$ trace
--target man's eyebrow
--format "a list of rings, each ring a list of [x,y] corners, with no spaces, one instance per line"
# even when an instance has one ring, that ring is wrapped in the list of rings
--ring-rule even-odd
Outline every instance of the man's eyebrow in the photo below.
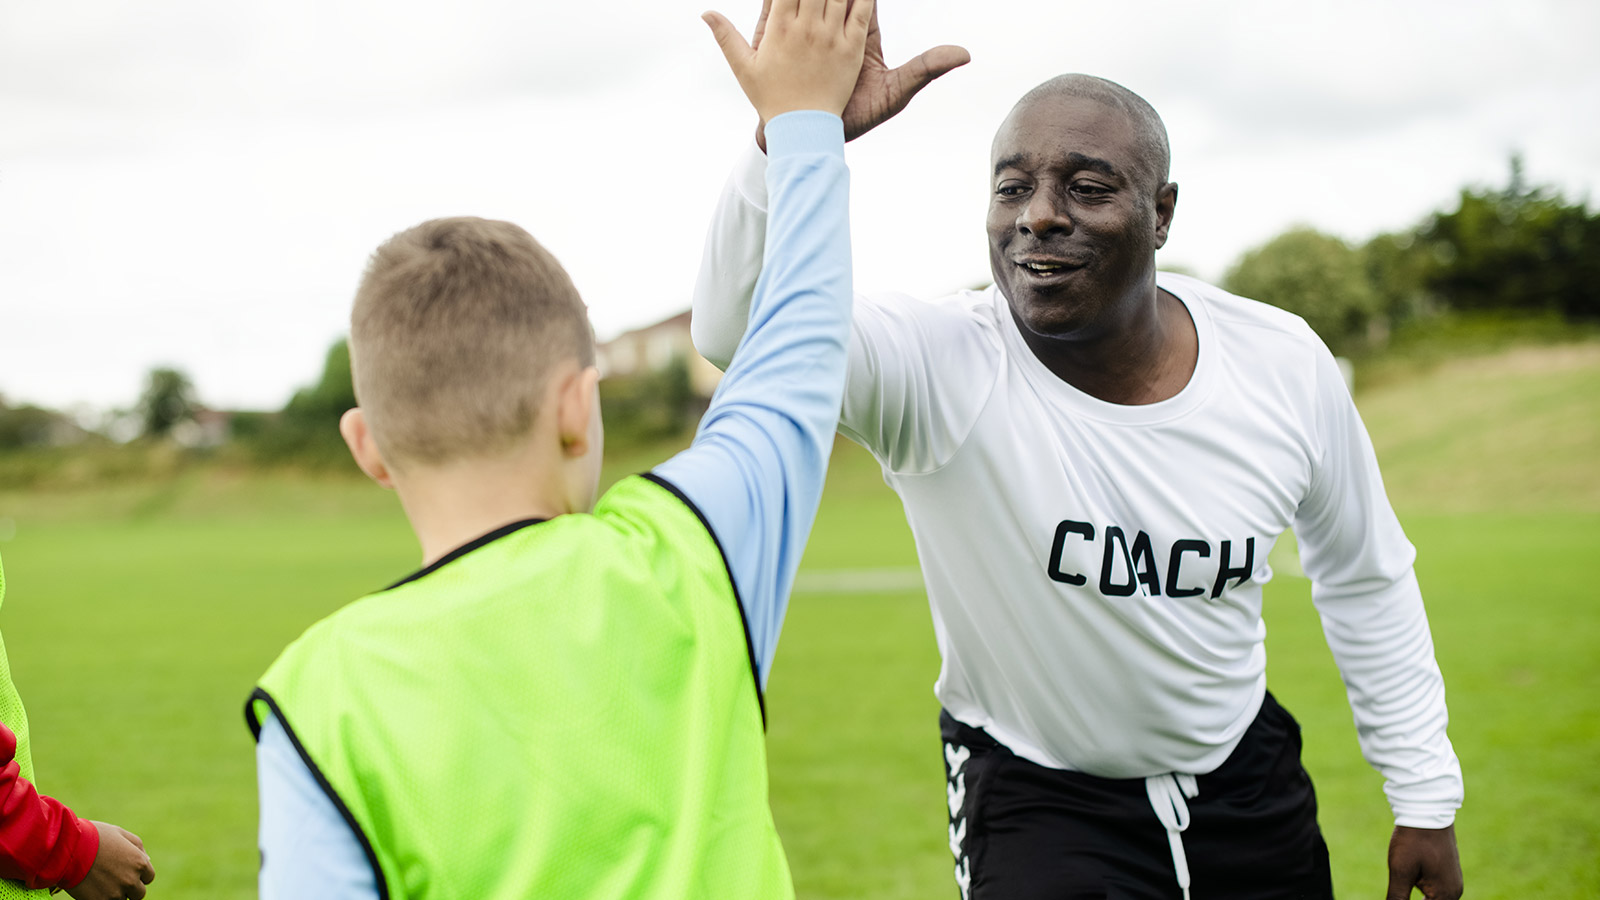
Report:
[[[1121,173],[1109,161],[1074,152],[1068,155],[1068,161],[1074,169],[1089,169],[1098,172],[1111,178],[1121,178]]]
[[[1016,153],[1003,158],[997,161],[994,168],[994,175],[997,176],[1005,169],[1017,166],[1026,159],[1025,155],[1020,153]]]
[[[1067,161],[1072,170],[1086,169],[1098,172],[1108,177],[1118,179],[1122,178],[1122,174],[1106,159],[1088,156],[1082,153],[1072,152],[1067,155]],[[1027,154],[1015,153],[997,161],[994,168],[994,175],[997,176],[1006,169],[1019,166],[1030,158]]]

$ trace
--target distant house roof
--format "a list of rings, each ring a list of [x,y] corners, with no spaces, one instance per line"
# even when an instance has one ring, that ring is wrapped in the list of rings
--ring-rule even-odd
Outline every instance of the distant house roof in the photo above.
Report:
[[[611,340],[601,343],[602,347],[661,330],[681,330],[686,331],[690,328],[691,310],[685,310],[679,313],[649,325],[623,332]]]
[[[690,330],[690,311],[686,310],[654,323],[619,334],[611,340],[598,344],[597,355],[602,377],[626,376],[663,369],[679,357],[688,362],[693,390],[702,397],[709,397],[720,379],[721,372],[700,356],[694,347]]]

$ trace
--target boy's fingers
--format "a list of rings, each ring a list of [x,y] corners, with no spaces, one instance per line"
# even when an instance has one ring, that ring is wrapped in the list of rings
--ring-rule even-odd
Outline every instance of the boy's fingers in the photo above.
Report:
[[[710,28],[717,43],[730,67],[737,73],[741,71],[746,61],[752,52],[751,48],[730,21],[719,13],[707,10],[701,17]]]
[[[820,16],[823,0],[775,0],[773,10],[773,21],[779,23],[789,22],[798,25]]]
[[[853,30],[864,34],[870,29],[875,8],[875,0],[853,0],[849,13],[848,27]]]
[[[790,23],[800,15],[801,0],[772,0],[769,18],[769,25],[775,23],[781,25],[785,25]]]
[[[758,49],[763,36],[768,18],[771,10],[772,0],[763,0],[762,9],[757,21],[750,43],[752,50]]]

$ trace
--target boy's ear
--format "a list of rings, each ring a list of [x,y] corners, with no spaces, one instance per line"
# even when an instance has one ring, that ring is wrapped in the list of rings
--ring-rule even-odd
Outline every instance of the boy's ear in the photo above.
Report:
[[[582,457],[590,451],[592,437],[591,422],[600,416],[597,400],[598,368],[593,365],[567,374],[560,387],[557,403],[557,426],[564,456],[570,458]]]
[[[347,410],[341,417],[339,426],[341,434],[354,459],[363,472],[384,488],[393,489],[393,477],[379,451],[368,425],[365,421],[363,410],[358,407]]]

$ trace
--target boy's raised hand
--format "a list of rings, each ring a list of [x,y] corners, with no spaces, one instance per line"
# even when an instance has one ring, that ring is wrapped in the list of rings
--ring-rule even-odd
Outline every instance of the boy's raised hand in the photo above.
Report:
[[[752,48],[725,17],[712,11],[703,15],[741,87],[763,121],[795,110],[820,110],[838,115],[845,109],[860,72],[875,0],[773,0],[758,47]]]

